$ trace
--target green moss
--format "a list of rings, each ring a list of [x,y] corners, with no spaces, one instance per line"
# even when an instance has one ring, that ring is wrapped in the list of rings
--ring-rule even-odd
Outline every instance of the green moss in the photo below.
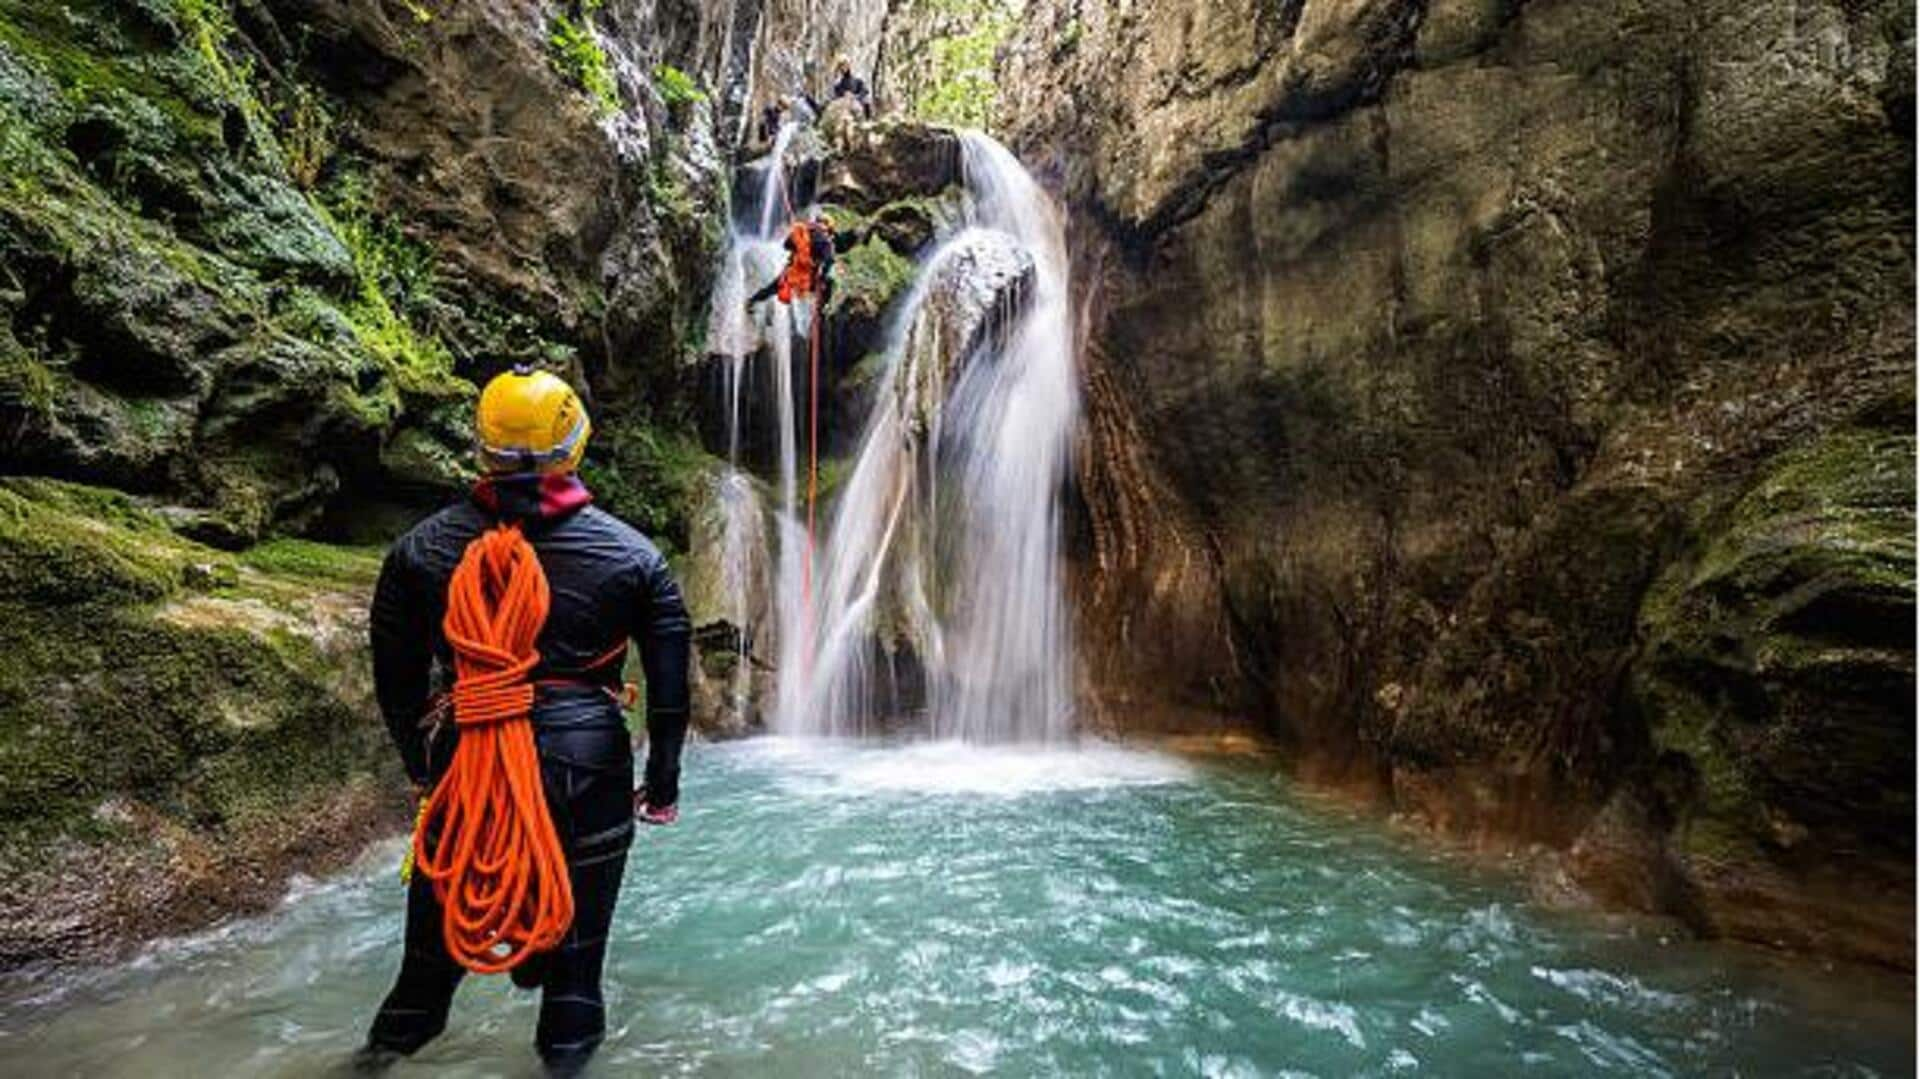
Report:
[[[827,218],[835,233],[842,236],[851,235],[865,231],[869,224],[869,219],[855,209],[835,203],[821,204],[819,209]]]
[[[595,494],[597,504],[647,533],[670,558],[685,550],[689,542],[691,515],[719,462],[704,451],[691,433],[662,429],[648,423],[613,421],[599,427],[590,445],[581,475]]]
[[[1865,837],[1912,815],[1910,801],[1888,811],[1881,792],[1902,789],[1893,776],[1911,773],[1911,759],[1890,751],[1886,731],[1905,728],[1911,721],[1914,588],[1914,438],[1907,434],[1844,429],[1786,452],[1736,496],[1709,503],[1694,523],[1688,550],[1648,590],[1637,616],[1644,650],[1633,671],[1633,694],[1658,751],[1684,756],[1699,781],[1683,842],[1696,855],[1723,861],[1767,858],[1783,822],[1826,821],[1828,828],[1858,828]]]
[[[59,376],[44,362],[18,345],[10,333],[0,328],[0,412],[12,410],[44,419],[51,415],[58,392]]]
[[[663,156],[648,174],[648,193],[649,203],[655,215],[662,221],[663,229],[670,232],[683,232],[700,217],[700,210],[684,180],[670,162]]]
[[[268,574],[350,586],[370,586],[378,573],[382,554],[378,549],[343,547],[283,536],[257,545],[240,554],[242,564]]]
[[[836,287],[832,307],[836,312],[852,308],[860,308],[876,314],[912,283],[915,273],[914,263],[896,252],[877,237],[871,237],[864,243],[841,256],[835,266]]]
[[[188,552],[159,519],[121,493],[36,477],[9,477],[0,480],[0,601],[87,605],[146,602],[164,598],[176,589]]]
[[[235,558],[172,535],[160,518],[121,493],[45,479],[0,479],[0,861],[13,865],[48,843],[103,838],[116,827],[94,810],[107,798],[135,801],[190,828],[218,830],[297,802],[303,793],[363,776],[385,759],[379,725],[368,720],[360,657],[323,652],[314,600],[331,594],[342,611],[365,595],[378,564],[377,553],[281,539]],[[196,593],[181,586],[197,569],[215,594]],[[324,636],[357,647],[358,634]]]
[[[548,25],[548,44],[555,66],[565,78],[583,91],[600,115],[610,115],[619,111],[621,104],[611,64],[594,31],[591,16],[598,3],[582,3],[577,17],[563,11],[555,13]]]
[[[1879,585],[1911,589],[1914,552],[1911,494],[1915,481],[1914,437],[1875,431],[1844,431],[1778,458],[1764,479],[1737,502],[1718,540],[1707,549],[1695,583],[1729,574],[1754,572],[1847,573]],[[1791,545],[1779,542],[1784,534],[1793,538]]]

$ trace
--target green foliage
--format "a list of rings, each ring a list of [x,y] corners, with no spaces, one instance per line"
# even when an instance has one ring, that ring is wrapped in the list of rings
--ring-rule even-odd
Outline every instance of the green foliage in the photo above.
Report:
[[[687,106],[707,99],[706,93],[702,91],[691,76],[674,66],[664,63],[656,66],[654,73],[654,85],[667,106],[676,112]]]
[[[286,100],[281,112],[279,139],[288,175],[301,190],[312,190],[336,147],[334,118],[323,96],[313,88],[297,83],[285,95]]]
[[[581,475],[595,493],[597,504],[648,534],[669,557],[688,549],[691,515],[716,461],[703,450],[691,434],[642,422],[611,420],[596,428]]]
[[[549,23],[548,42],[555,65],[562,75],[586,93],[598,114],[607,115],[618,112],[621,106],[617,86],[608,56],[600,45],[592,27],[591,13],[599,4],[584,4],[578,19],[564,12],[557,12]]]
[[[454,374],[454,357],[439,339],[416,328],[404,312],[432,294],[434,271],[433,253],[373,211],[363,178],[349,170],[328,192],[328,213],[336,232],[352,254],[357,292],[345,311],[357,340],[383,364],[402,392],[429,398],[465,398],[474,392],[472,385]]]
[[[996,51],[1013,26],[1013,18],[997,8],[973,18],[967,31],[932,40],[926,49],[927,81],[911,106],[915,116],[925,121],[955,126],[987,129],[993,125],[999,97],[993,68]]]
[[[1070,19],[1055,45],[1054,54],[1055,58],[1063,58],[1077,52],[1084,35],[1084,25],[1077,16]]]

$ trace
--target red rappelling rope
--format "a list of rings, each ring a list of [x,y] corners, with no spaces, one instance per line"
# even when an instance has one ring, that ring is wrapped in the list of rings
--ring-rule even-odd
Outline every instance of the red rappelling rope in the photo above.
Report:
[[[808,477],[807,496],[806,545],[803,566],[803,594],[807,607],[807,624],[811,635],[812,615],[812,569],[815,535],[818,476],[818,394],[823,298],[817,293],[811,297],[812,313],[810,335]],[[811,660],[811,639],[807,654]]]

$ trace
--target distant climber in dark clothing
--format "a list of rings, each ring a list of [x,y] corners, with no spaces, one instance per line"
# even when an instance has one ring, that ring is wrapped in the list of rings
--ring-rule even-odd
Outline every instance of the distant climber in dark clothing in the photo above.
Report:
[[[811,222],[795,221],[783,243],[790,256],[787,265],[775,279],[747,299],[748,306],[757,304],[777,295],[782,303],[791,303],[795,298],[817,294],[820,309],[824,310],[831,298],[833,289],[832,273],[836,254],[836,238],[831,224],[824,213],[817,213]]]
[[[873,111],[870,94],[866,82],[853,72],[849,58],[843,54],[837,58],[835,66],[835,78],[830,95],[830,100],[837,100],[843,97],[850,97],[859,103],[864,117],[870,119]]]
[[[817,108],[798,101],[793,96],[783,94],[763,108],[760,119],[759,134],[761,142],[773,143],[783,122],[809,123],[817,113]]]

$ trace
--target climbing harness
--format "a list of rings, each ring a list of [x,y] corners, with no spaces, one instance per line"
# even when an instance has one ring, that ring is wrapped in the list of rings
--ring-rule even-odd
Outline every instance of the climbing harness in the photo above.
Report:
[[[530,719],[535,687],[529,676],[541,659],[534,646],[550,608],[548,584],[535,552],[516,525],[502,523],[470,543],[450,581],[443,629],[454,654],[456,680],[450,695],[454,722],[461,733],[451,761],[421,810],[412,840],[413,865],[430,881],[443,908],[442,931],[448,954],[475,973],[501,973],[558,944],[573,921],[574,901],[563,849],[546,803]]]

